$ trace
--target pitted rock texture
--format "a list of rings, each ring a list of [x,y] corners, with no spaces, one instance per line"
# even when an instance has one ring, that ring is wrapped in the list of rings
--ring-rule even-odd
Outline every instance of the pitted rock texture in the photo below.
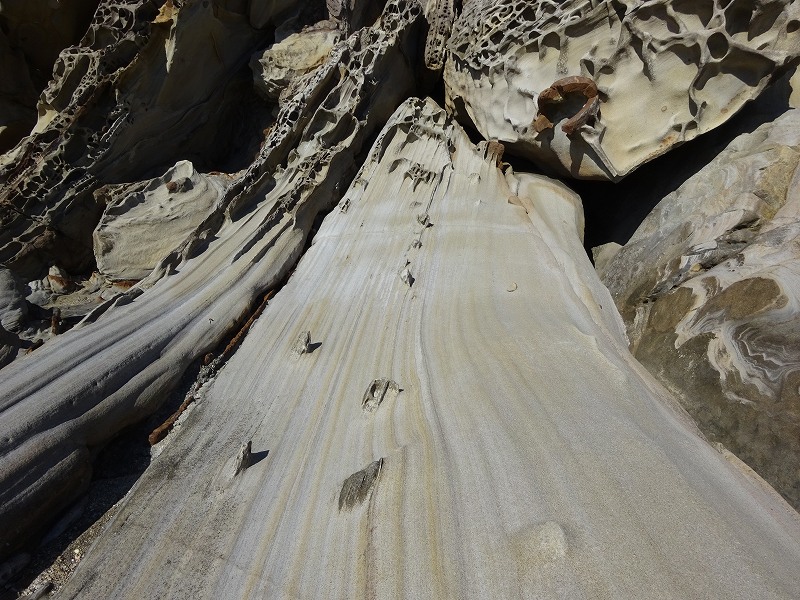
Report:
[[[573,0],[530,3],[518,0],[465,0],[463,10],[453,26],[444,76],[448,106],[462,118],[471,121],[486,139],[496,139],[511,145],[515,151],[560,173],[575,177],[616,180],[669,149],[717,127],[763,90],[775,70],[800,55],[800,3],[791,0],[607,1]],[[598,90],[597,103],[590,115],[574,128],[563,126],[580,112],[587,100],[582,90],[568,91],[555,102],[542,103],[541,93],[568,76],[590,79]]]
[[[796,507],[800,505],[800,269],[800,111],[793,109],[767,125],[736,139],[716,159],[659,204],[624,247],[601,269],[602,279],[610,289],[625,321],[634,355],[668,386],[711,439],[722,443],[761,474]]]
[[[150,274],[160,261],[176,248],[209,216],[220,200],[230,180],[224,176],[205,175],[198,173],[189,161],[181,161],[159,178],[140,183],[105,187],[94,193],[106,206],[103,216],[93,235],[95,259],[100,273],[111,280],[140,280]]]
[[[769,485],[726,448],[753,462],[771,451],[788,469],[761,470],[776,486],[787,485],[796,430],[797,336],[798,118],[791,113],[728,150],[662,210],[644,248],[605,246],[592,267],[583,243],[597,231],[570,185],[588,196],[637,188],[605,182],[561,182],[529,171],[544,165],[574,176],[618,179],[642,162],[731,115],[797,52],[797,1],[549,1],[525,3],[441,0],[103,0],[83,40],[60,53],[31,134],[0,158],[0,589],[59,515],[76,513],[102,448],[123,430],[151,448],[149,463],[68,582],[52,580],[62,598],[660,598],[799,598],[800,517]],[[773,120],[789,99],[787,67],[765,113],[751,110],[747,122]],[[619,286],[636,285],[621,315],[600,279],[621,265]],[[460,126],[472,111],[500,120],[492,135]],[[703,156],[716,154],[743,125],[718,128]],[[686,150],[674,156],[684,179],[704,161]],[[536,143],[502,132],[531,108],[526,127]],[[703,437],[679,401],[705,426],[709,412],[722,433]],[[666,387],[630,353],[626,327],[635,351]]]
[[[42,0],[4,0],[0,6],[0,92],[0,154],[12,148],[21,138],[29,133],[36,121],[36,106],[37,98],[51,76],[54,64],[61,50],[78,42],[83,35],[99,2],[98,0],[72,0],[65,2]]]
[[[246,158],[249,163],[261,139],[251,137],[261,116],[257,107],[243,115],[237,114],[254,99],[250,73],[243,64],[265,35],[249,26],[245,9],[225,2],[187,2],[164,5],[162,10],[147,0],[128,0],[124,2],[102,2],[82,43],[62,51],[54,69],[54,77],[39,101],[40,116],[33,134],[8,154],[10,161],[0,171],[0,260],[30,278],[40,275],[50,264],[61,261],[69,271],[86,271],[93,261],[91,236],[104,208],[93,199],[93,192],[104,184],[138,181],[163,171],[179,160],[202,155],[207,166]],[[203,69],[189,67],[203,63]]]

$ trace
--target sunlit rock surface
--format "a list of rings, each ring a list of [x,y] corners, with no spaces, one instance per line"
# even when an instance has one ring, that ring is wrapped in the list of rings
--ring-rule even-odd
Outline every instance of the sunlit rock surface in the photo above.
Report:
[[[103,187],[96,193],[106,206],[101,220],[93,234],[95,258],[99,272],[111,280],[140,280],[147,276],[165,256],[177,247],[209,216],[220,200],[230,180],[223,176],[205,175],[198,173],[189,161],[181,161],[161,177],[146,182]]]
[[[449,104],[462,119],[471,121],[485,138],[512,144],[514,151],[549,166],[554,171],[576,177],[616,180],[674,146],[709,131],[724,122],[764,88],[775,70],[800,54],[800,4],[790,1],[659,0],[637,1],[612,0],[601,2],[586,0],[527,2],[520,0],[464,0],[464,10],[453,25],[444,77]]]
[[[298,259],[316,215],[333,205],[344,190],[336,187],[355,172],[354,158],[366,137],[376,132],[393,109],[411,90],[410,57],[422,12],[415,5],[397,2],[389,4],[383,17],[374,27],[355,32],[306,83],[305,92],[286,104],[257,159],[229,188],[210,214],[136,286],[96,307],[80,326],[6,368],[0,381],[0,544],[0,551],[8,552],[44,527],[45,517],[65,507],[81,493],[90,474],[90,448],[96,448],[126,426],[154,411],[193,360],[212,350],[246,318],[247,311],[262,293],[277,284]],[[379,82],[384,82],[381,93],[375,93]]]
[[[458,2],[451,0],[104,0],[79,43],[62,50],[38,102],[38,120],[0,160],[0,589],[39,598],[49,586],[66,598],[514,598],[798,598],[800,517],[749,464],[792,500],[796,431],[797,117],[785,111],[798,36],[797,2]],[[582,242],[601,238],[596,207],[611,193],[633,196],[648,172],[666,166],[674,191],[689,173],[702,172],[656,210],[631,244],[596,248],[593,268]],[[0,100],[28,85],[6,25],[10,54],[0,42]],[[91,508],[109,465],[127,474],[104,516]],[[773,75],[777,81],[747,114],[680,150],[679,142],[709,131],[757,96]],[[621,183],[548,179],[536,171],[617,181],[644,161],[669,152]],[[620,220],[638,222],[667,193],[662,179],[645,206]],[[738,133],[775,120],[708,163]]]
[[[50,78],[53,67],[60,51],[80,40],[92,15],[99,4],[98,0],[74,0],[64,1],[42,0],[4,0],[0,6],[0,153],[10,150],[23,137],[28,134],[36,121],[37,97]]]
[[[256,88],[268,99],[276,101],[295,79],[315,69],[323,63],[341,37],[341,31],[329,24],[324,24],[289,36],[284,40],[275,44],[261,54],[254,55],[251,64]]]
[[[500,170],[496,151],[484,143],[475,148],[460,128],[430,101],[410,100],[397,112],[378,139],[356,181],[324,224],[288,284],[277,294],[240,349],[205,394],[63,592],[63,597],[285,598],[304,597],[596,597],[599,589],[613,597],[791,597],[800,591],[793,567],[800,558],[800,519],[780,498],[711,448],[670,403],[669,396],[628,354],[620,319],[580,244],[581,210],[578,198],[553,180]],[[313,352],[298,356],[291,348],[304,328],[320,343]],[[392,393],[370,394],[371,409],[361,399],[376,377],[396,381]],[[263,458],[237,470],[237,451],[248,439]],[[400,280],[404,269],[413,273],[413,285]]]
[[[800,111],[794,109],[750,134],[739,137],[712,162],[657,206],[629,241],[601,271],[602,278],[611,291],[627,325],[634,355],[672,390],[710,438],[723,444],[756,469],[796,506],[800,506],[800,250]]]

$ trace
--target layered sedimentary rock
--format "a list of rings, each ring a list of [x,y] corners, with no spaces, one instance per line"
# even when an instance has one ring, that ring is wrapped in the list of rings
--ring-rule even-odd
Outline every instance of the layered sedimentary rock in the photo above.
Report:
[[[381,126],[411,89],[413,57],[421,11],[415,4],[400,0],[388,4],[382,18],[372,27],[355,33],[308,79],[302,91],[284,106],[257,159],[228,189],[209,216],[137,286],[98,307],[79,326],[3,370],[0,391],[0,552],[6,555],[44,525],[44,518],[64,507],[80,493],[90,474],[90,448],[98,447],[118,431],[156,409],[191,361],[211,350],[242,321],[247,310],[262,293],[279,282],[298,257],[316,216],[339,197],[341,181],[355,171],[353,160],[365,138]]]
[[[800,506],[800,273],[797,266],[800,255],[800,111],[792,110],[752,133],[739,137],[710,164],[659,203],[630,240],[600,272],[628,325],[631,347],[636,357],[669,387],[712,440],[719,441],[752,466],[796,506]]]
[[[799,598],[800,516],[739,458],[744,458],[796,505],[798,422],[798,207],[800,120],[793,112],[739,140],[656,210],[631,243],[598,249],[595,271],[583,248],[584,213],[571,184],[589,199],[639,189],[645,169],[624,184],[561,181],[518,171],[541,167],[582,178],[620,179],[647,160],[725,121],[799,53],[797,1],[541,2],[418,0],[107,0],[101,4],[83,41],[61,53],[32,134],[0,160],[0,589],[54,520],[69,521],[110,438],[160,408],[172,416],[124,433],[150,448],[151,463],[90,550],[62,597],[156,598],[329,597]],[[727,144],[721,139],[779,115],[789,92],[762,97],[769,110],[719,130],[704,152],[673,154],[682,180]],[[415,96],[441,96],[444,83],[445,107]],[[590,240],[598,230],[589,211]]]
[[[453,26],[444,78],[449,106],[463,118],[470,120],[485,138],[509,143],[513,150],[564,174],[582,178],[619,179],[643,163],[721,124],[763,89],[776,69],[800,54],[800,4],[790,1],[684,1],[650,0],[643,2],[615,0],[596,2],[585,0],[526,2],[515,0],[468,0]]]
[[[139,280],[149,275],[161,260],[177,247],[213,212],[231,179],[222,175],[205,175],[198,173],[189,161],[181,161],[159,178],[134,184],[125,184],[101,188],[96,194],[106,206],[103,216],[93,234],[95,257],[99,272],[111,280]]]
[[[286,598],[337,597],[667,597],[789,598],[800,593],[794,567],[800,559],[800,520],[776,494],[704,443],[681,413],[669,407],[669,395],[629,356],[620,319],[581,246],[582,215],[578,198],[557,182],[500,169],[497,143],[473,146],[463,131],[431,101],[410,100],[398,110],[376,142],[356,180],[324,224],[287,285],[275,297],[238,352],[204,394],[65,589],[61,597]],[[294,344],[308,330],[319,345],[312,353],[296,354]]]

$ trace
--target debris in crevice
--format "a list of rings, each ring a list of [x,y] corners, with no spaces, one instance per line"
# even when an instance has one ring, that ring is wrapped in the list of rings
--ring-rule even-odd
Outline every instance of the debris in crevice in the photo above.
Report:
[[[385,460],[382,458],[371,463],[363,469],[353,474],[343,482],[338,501],[338,507],[340,511],[345,510],[349,510],[364,502],[374,487],[382,469]]]
[[[392,380],[383,378],[381,379],[375,379],[368,387],[362,399],[362,407],[365,412],[373,412],[386,400],[395,399],[401,390],[398,384]]]

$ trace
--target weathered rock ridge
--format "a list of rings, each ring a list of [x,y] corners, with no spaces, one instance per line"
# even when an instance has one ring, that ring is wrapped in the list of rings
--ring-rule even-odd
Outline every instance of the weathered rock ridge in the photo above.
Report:
[[[580,200],[554,181],[499,169],[496,145],[475,145],[434,103],[410,99],[391,119],[337,209],[325,222],[289,283],[278,293],[241,348],[199,400],[180,432],[145,477],[61,596],[146,597],[353,597],[422,596],[461,598],[516,595],[520,589],[573,598],[595,597],[599,588],[614,597],[684,597],[691,594],[737,597],[790,597],[799,591],[792,567],[800,557],[800,520],[773,492],[771,496],[687,428],[683,417],[668,407],[667,394],[630,358],[611,298],[594,273],[580,243]],[[236,470],[237,450],[245,439],[269,455],[261,462]],[[366,409],[361,398],[375,376],[396,380],[394,394],[371,395],[372,409]],[[292,349],[300,329],[309,329],[322,346],[298,358]],[[722,557],[713,571],[696,567],[711,552]],[[767,568],[774,574],[767,583],[754,576]],[[546,313],[531,310],[531,305],[553,307]],[[570,376],[578,364],[583,377]]]
[[[800,517],[785,500],[800,508],[800,256],[800,117],[779,102],[763,115],[752,107],[799,83],[788,78],[800,58],[800,1],[776,0],[491,2],[442,0],[104,0],[98,3],[2,3],[0,10],[0,146],[10,149],[0,156],[0,593],[21,591],[37,573],[21,570],[41,538],[51,540],[88,505],[81,499],[107,462],[104,448],[136,437],[137,451],[118,456],[150,458],[124,500],[93,526],[96,541],[75,554],[70,581],[41,573],[27,593],[40,598],[51,582],[63,598],[637,597],[799,598]],[[629,242],[595,248],[593,266],[583,246],[584,229],[596,231],[597,202],[610,188],[633,197],[644,176],[680,163],[668,192],[653,184],[651,211]],[[59,30],[34,53],[48,26]],[[596,206],[585,213],[575,189]]]

